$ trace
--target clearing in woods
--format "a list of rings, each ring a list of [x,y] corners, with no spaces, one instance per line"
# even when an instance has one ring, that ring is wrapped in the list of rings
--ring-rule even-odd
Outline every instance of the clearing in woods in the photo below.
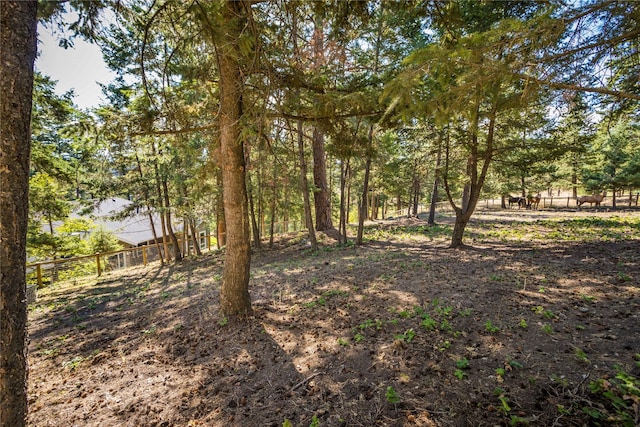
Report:
[[[452,218],[441,217],[432,228],[419,219],[384,220],[368,226],[363,247],[340,247],[324,236],[319,252],[310,252],[301,234],[281,239],[275,247],[252,254],[251,289],[256,317],[241,321],[225,320],[217,310],[222,261],[221,254],[209,254],[174,265],[130,269],[72,283],[60,283],[40,291],[38,302],[30,307],[30,426],[351,426],[637,425],[639,420],[640,296],[640,211],[595,212],[564,212],[479,211],[466,231],[466,249],[448,250]]]

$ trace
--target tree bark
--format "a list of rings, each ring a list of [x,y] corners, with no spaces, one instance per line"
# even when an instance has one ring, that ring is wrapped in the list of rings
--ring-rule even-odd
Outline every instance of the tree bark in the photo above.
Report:
[[[298,148],[301,179],[301,190],[303,194],[305,223],[308,229],[308,233],[311,246],[313,250],[317,250],[317,242],[313,224],[313,219],[311,214],[311,210],[307,174],[307,169],[304,151],[304,144],[302,122],[299,120],[297,129],[298,141]]]
[[[334,228],[332,221],[330,195],[327,183],[327,168],[326,163],[325,140],[323,131],[316,126],[313,131],[312,142],[313,160],[314,196],[314,202],[316,217],[316,231],[322,231],[329,230]],[[317,71],[325,64],[324,49],[324,31],[322,17],[317,13],[314,20],[314,32],[313,36],[314,42],[314,66]]]
[[[0,426],[20,427],[26,425],[27,406],[27,313],[26,290],[26,241],[27,227],[30,142],[31,138],[30,123],[31,118],[34,64],[36,53],[37,15],[37,1],[0,1],[0,45],[2,49],[2,59],[0,63],[0,305]]]
[[[438,187],[440,175],[440,171],[442,146],[442,134],[440,131],[438,139],[438,145],[436,157],[436,161],[432,191],[429,213],[428,220],[428,225],[435,225],[435,211],[437,206],[438,198]]]
[[[224,211],[227,230],[227,238],[220,299],[221,310],[225,316],[248,316],[252,314],[251,302],[249,293],[250,243],[249,220],[243,145],[240,135],[240,124],[242,116],[242,101],[243,85],[242,72],[239,61],[240,55],[239,40],[246,20],[245,3],[240,1],[230,1],[225,3],[222,9],[222,17],[226,27],[224,40],[217,45],[216,53],[220,76],[220,111],[219,115],[221,150],[222,157],[225,161],[222,168]]]
[[[173,229],[172,223],[171,208],[169,196],[168,191],[168,186],[166,178],[163,177],[162,180],[163,192],[165,208],[166,226],[173,245],[174,251],[174,257],[176,261],[180,261],[182,258],[182,253],[180,249],[180,245],[178,241],[177,237]]]
[[[216,172],[216,183],[217,187],[216,198],[216,232],[217,248],[220,249],[226,245],[226,224],[224,214],[224,204],[222,186],[222,170],[218,169]]]
[[[362,245],[363,241],[364,221],[367,216],[368,210],[368,199],[369,181],[371,165],[371,157],[370,153],[373,143],[373,125],[371,125],[369,131],[365,168],[365,172],[363,184],[363,194],[362,192],[359,214],[356,242],[357,245]]]

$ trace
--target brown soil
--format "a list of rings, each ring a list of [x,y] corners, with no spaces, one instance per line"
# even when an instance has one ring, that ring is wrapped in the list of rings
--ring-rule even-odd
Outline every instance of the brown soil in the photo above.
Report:
[[[90,282],[58,285],[42,291],[30,314],[30,426],[283,426],[288,419],[291,426],[482,426],[530,424],[539,426],[596,425],[583,408],[597,408],[604,417],[617,414],[603,396],[589,392],[589,382],[602,378],[614,379],[616,365],[638,376],[634,358],[640,350],[640,240],[585,242],[524,241],[471,237],[465,250],[448,249],[448,237],[414,232],[426,223],[418,218],[378,222],[377,231],[396,230],[391,238],[372,238],[362,247],[338,247],[326,236],[321,250],[312,254],[300,236],[280,240],[275,248],[258,251],[252,255],[251,292],[255,314],[250,319],[226,321],[217,309],[222,257],[215,253],[166,267],[155,266],[113,272]],[[474,221],[500,221],[508,227],[515,219],[496,213]],[[539,219],[546,213],[527,212],[516,220]]]

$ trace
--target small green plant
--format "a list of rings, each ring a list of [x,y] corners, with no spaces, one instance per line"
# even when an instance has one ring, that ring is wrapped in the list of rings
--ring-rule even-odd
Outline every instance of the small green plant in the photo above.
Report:
[[[422,321],[421,326],[428,330],[435,330],[437,327],[437,322],[427,314],[426,314]]]
[[[544,332],[548,334],[552,334],[553,332],[553,330],[550,324],[546,323],[545,322],[542,326],[543,333]]]
[[[416,335],[414,330],[413,329],[409,329],[403,334],[395,335],[394,338],[398,340],[404,341],[408,343],[409,343],[414,339],[415,335]]]
[[[385,396],[388,402],[391,403],[395,405],[401,401],[400,397],[396,391],[392,386],[388,386],[386,389]]]
[[[62,366],[70,370],[75,370],[76,368],[85,359],[81,356],[77,356],[72,359],[68,361],[63,362]]]
[[[558,317],[550,310],[547,309],[543,311],[543,316],[548,319],[552,319],[556,317]]]
[[[499,412],[501,412],[506,415],[511,411],[511,407],[509,405],[509,400],[507,396],[505,391],[499,387],[495,387],[494,394],[498,399],[501,405],[497,408]]]
[[[461,369],[468,369],[469,365],[469,363],[468,359],[464,358],[460,359],[459,358],[456,362],[456,368]]]
[[[218,321],[218,325],[221,327],[223,327],[227,325],[229,321],[230,320],[226,317],[224,317]]]
[[[150,328],[142,330],[142,333],[145,335],[150,335],[155,333],[156,331],[156,326],[151,326]]]
[[[582,294],[581,297],[584,301],[591,303],[597,302],[597,301],[596,297],[587,295],[586,294]]]
[[[398,313],[400,317],[404,318],[408,318],[412,316],[412,314],[411,312],[407,310],[404,310]]]
[[[449,340],[445,340],[439,347],[439,350],[442,352],[449,349],[451,347],[451,343]]]
[[[487,320],[485,323],[485,329],[490,333],[496,333],[500,331],[500,328],[492,324],[491,320]]]
[[[467,317],[471,315],[472,311],[472,309],[471,308],[467,308],[458,312],[459,316],[463,317]]]
[[[631,280],[631,277],[628,275],[622,272],[618,272],[618,277],[621,281],[626,282]]]
[[[454,376],[455,376],[460,380],[462,380],[466,374],[460,369],[456,369],[454,372]]]
[[[590,362],[585,352],[581,349],[577,347],[574,347],[574,353],[575,355],[578,359],[579,360],[584,363],[588,363]]]
[[[469,367],[469,363],[468,359],[464,358],[456,360],[456,369],[454,372],[454,376],[455,376],[460,380],[462,380],[466,374],[463,370],[468,369]]]
[[[282,427],[293,427],[293,426],[292,422],[289,419],[285,419],[282,425]]]
[[[541,306],[534,306],[536,307],[532,307],[531,309],[534,313],[539,315],[543,313],[544,312],[544,308]]]
[[[521,319],[519,322],[518,326],[523,329],[527,329],[528,328],[528,324],[525,319]]]
[[[354,336],[354,340],[357,344],[358,343],[364,340],[364,336],[362,334],[356,333]]]
[[[339,345],[345,347],[349,345],[349,341],[347,339],[339,338],[338,341]]]
[[[313,415],[312,418],[311,422],[309,426],[310,427],[319,427],[320,423],[320,422],[316,415]]]
[[[436,308],[436,312],[441,315],[447,317],[451,316],[451,315],[453,312],[454,308],[451,306],[443,306],[445,307],[440,307]]]
[[[453,330],[453,329],[448,320],[447,319],[443,319],[440,325],[440,329],[443,331],[447,331],[449,332]]]

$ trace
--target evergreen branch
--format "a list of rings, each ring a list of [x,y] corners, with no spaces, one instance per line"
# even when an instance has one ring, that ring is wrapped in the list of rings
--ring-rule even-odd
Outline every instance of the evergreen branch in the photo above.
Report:
[[[514,75],[529,82],[533,82],[539,85],[546,86],[556,89],[566,89],[581,92],[587,92],[596,93],[613,96],[619,98],[636,100],[640,101],[640,95],[628,92],[625,92],[609,89],[602,87],[587,87],[576,84],[572,84],[557,82],[535,78],[535,77],[522,73],[514,73]]]

